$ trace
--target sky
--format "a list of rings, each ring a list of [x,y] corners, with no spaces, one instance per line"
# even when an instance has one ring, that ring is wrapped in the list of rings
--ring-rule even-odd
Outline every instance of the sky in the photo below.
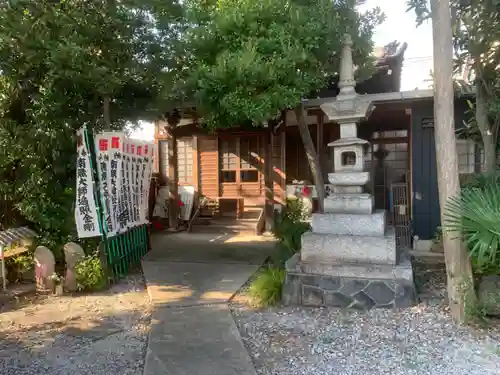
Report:
[[[417,89],[429,89],[429,83],[424,81],[429,80],[432,67],[432,31],[430,22],[423,24],[417,28],[414,13],[410,12],[406,13],[406,0],[368,0],[362,8],[371,8],[379,6],[386,15],[386,19],[384,23],[377,28],[374,37],[375,46],[384,45],[395,40],[401,43],[405,42],[409,44],[405,54],[405,58],[402,75],[401,90],[405,91]],[[146,140],[153,140],[154,136],[154,128],[153,124],[145,122],[141,122],[138,129],[132,133],[131,137]]]

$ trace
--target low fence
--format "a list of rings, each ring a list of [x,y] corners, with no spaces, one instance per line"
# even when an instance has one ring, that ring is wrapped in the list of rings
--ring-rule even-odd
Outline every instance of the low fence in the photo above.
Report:
[[[103,247],[108,269],[114,279],[120,278],[127,275],[131,267],[139,264],[142,257],[147,253],[149,248],[148,233],[148,229],[147,225],[142,225],[131,229],[124,233],[114,237],[103,239]]]

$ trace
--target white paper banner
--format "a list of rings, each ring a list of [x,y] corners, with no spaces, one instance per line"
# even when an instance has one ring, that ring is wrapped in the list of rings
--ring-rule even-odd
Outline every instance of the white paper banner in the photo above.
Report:
[[[131,163],[132,161],[130,140],[125,138],[124,143],[124,156],[122,168],[122,175],[123,193],[122,197],[124,201],[124,207],[126,210],[126,228],[133,228],[133,209],[131,179]]]
[[[100,192],[101,206],[103,208],[104,224],[105,232],[108,237],[114,236],[118,233],[118,229],[116,220],[116,216],[113,211],[111,175],[111,141],[109,133],[95,135],[95,145],[97,164],[97,169]]]
[[[101,235],[94,196],[94,187],[91,168],[89,151],[86,144],[84,134],[84,129],[77,130],[77,147],[76,194],[75,219],[78,237],[81,238],[95,237]]]
[[[101,198],[101,206],[103,206],[104,224],[107,236],[111,237],[124,232],[133,227],[147,223],[150,184],[152,171],[153,147],[152,143],[138,140],[128,139],[123,132],[105,132],[95,136],[95,145],[97,161],[97,170],[99,178],[99,186]]]
[[[123,203],[120,196],[120,192],[122,191],[122,157],[123,159],[122,147],[125,136],[124,133],[115,132],[102,133],[108,141],[109,164],[110,164],[109,169],[110,170],[109,181],[111,205],[111,209],[114,225],[114,231],[108,234],[108,237],[124,232],[123,225],[127,225],[123,218]]]
[[[138,169],[136,171],[136,179],[138,198],[138,211],[137,213],[138,217],[138,221],[141,225],[146,223],[145,208],[144,191],[146,182],[144,180],[145,176],[145,172],[146,166],[144,158],[144,150],[145,142],[138,140],[135,141],[136,147],[136,160]]]
[[[132,139],[128,142],[130,142],[130,152],[131,156],[130,171],[131,178],[130,179],[130,183],[132,195],[132,226],[136,226],[140,224],[139,217],[139,196],[138,179],[139,175],[138,170],[138,158],[136,153],[137,145],[137,141]]]
[[[149,196],[151,184],[153,156],[154,154],[154,144],[151,142],[145,142],[143,152],[144,152],[143,163],[144,167],[143,172],[144,173],[143,178],[143,205],[142,212],[144,223],[148,223],[149,215]]]

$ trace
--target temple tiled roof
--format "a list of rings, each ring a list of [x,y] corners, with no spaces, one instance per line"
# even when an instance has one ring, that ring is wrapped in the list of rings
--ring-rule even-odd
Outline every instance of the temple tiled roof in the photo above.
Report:
[[[407,43],[402,44],[396,41],[394,41],[384,46],[376,47],[373,54],[376,58],[375,63],[375,73],[367,80],[360,82],[356,85],[356,92],[360,94],[370,94],[392,92],[396,92],[400,91],[401,81],[401,74],[403,65],[404,55],[407,48]],[[310,96],[319,98],[328,97],[335,97],[338,93],[338,75],[332,78],[328,87]]]

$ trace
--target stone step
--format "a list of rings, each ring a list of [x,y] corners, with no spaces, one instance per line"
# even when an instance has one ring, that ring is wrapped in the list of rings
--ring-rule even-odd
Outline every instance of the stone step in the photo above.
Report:
[[[195,224],[191,227],[193,232],[204,233],[251,233],[255,234],[257,230],[257,221],[227,220],[229,219],[219,219],[217,220],[213,219],[207,224]]]

